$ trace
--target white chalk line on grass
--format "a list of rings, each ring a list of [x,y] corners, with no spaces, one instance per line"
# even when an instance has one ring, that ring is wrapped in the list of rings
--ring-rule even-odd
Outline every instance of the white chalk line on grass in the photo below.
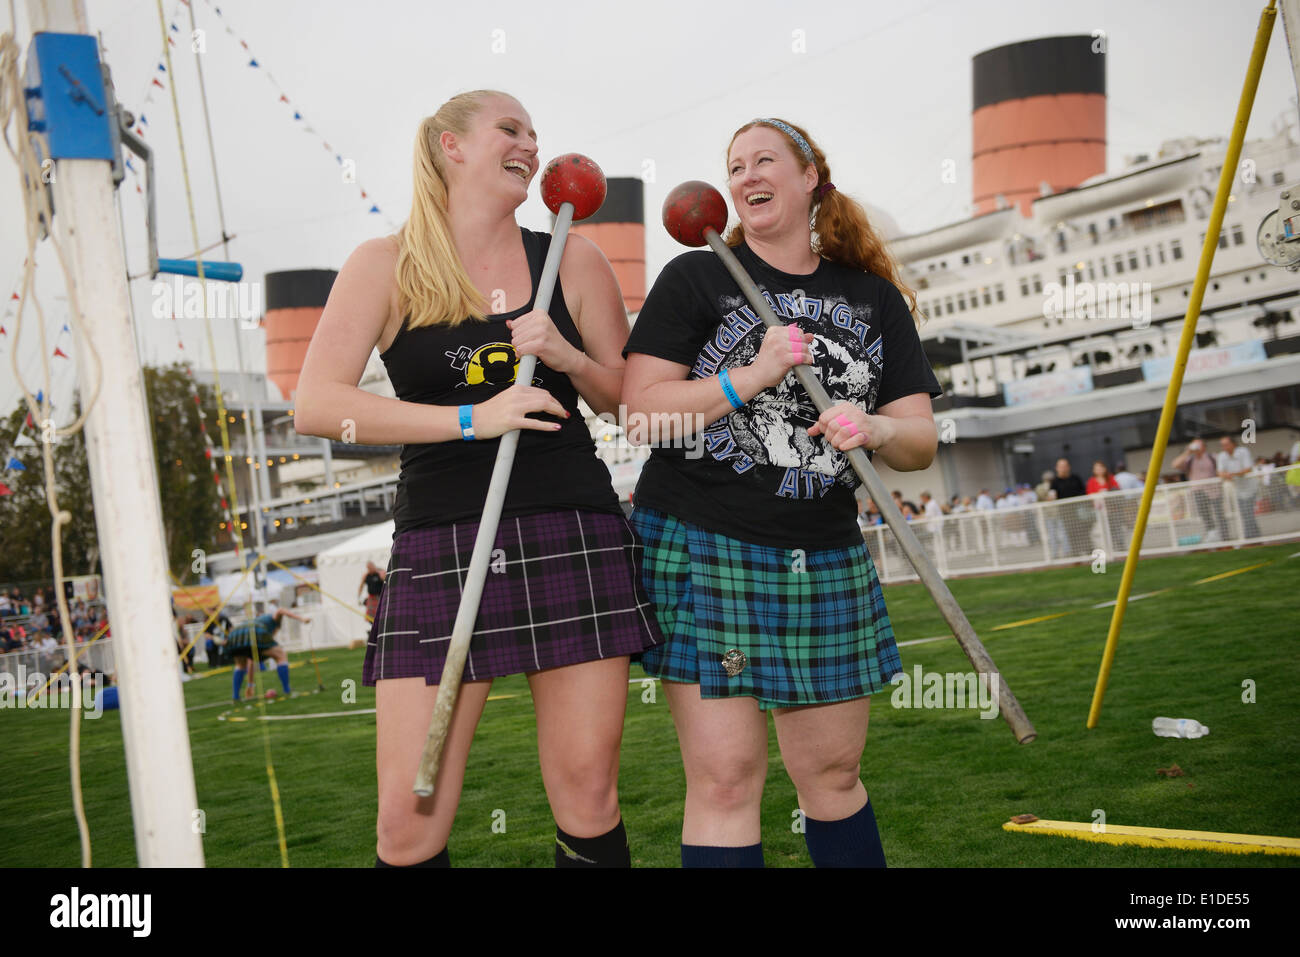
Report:
[[[270,715],[258,716],[258,720],[301,720],[354,715],[375,714],[376,708],[356,709],[351,710],[319,713],[311,713],[287,715]]]

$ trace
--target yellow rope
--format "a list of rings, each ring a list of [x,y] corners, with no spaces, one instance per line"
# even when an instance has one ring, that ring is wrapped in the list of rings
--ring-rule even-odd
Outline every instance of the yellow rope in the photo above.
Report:
[[[264,556],[263,560],[288,572],[301,582],[317,591],[320,595],[330,598],[350,611],[362,617],[368,622],[372,621],[369,615],[365,614],[343,600],[321,589],[318,584],[309,581],[296,573],[290,568],[281,563]]]
[[[239,515],[239,505],[227,424],[227,415],[216,357],[216,348],[207,303],[206,275],[202,255],[195,253],[197,277],[201,285],[204,322],[208,345],[213,364],[214,386],[218,409],[223,454],[229,487],[233,514]],[[177,93],[177,82],[168,42],[168,28],[161,0],[155,0],[167,71],[172,80],[168,87],[175,120],[188,213],[194,249],[199,250],[202,246],[198,229]],[[264,755],[275,820],[282,868],[289,866],[283,815],[272,758],[269,731],[264,722],[263,733]],[[231,528],[241,569],[248,570],[240,525],[237,519]],[[259,662],[255,640],[253,646],[254,676]],[[259,696],[259,708],[265,711],[265,701]],[[247,611],[251,611],[251,593]]]

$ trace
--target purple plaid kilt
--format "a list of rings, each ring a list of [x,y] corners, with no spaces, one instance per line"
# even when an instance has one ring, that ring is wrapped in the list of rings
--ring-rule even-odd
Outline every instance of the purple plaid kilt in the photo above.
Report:
[[[463,674],[464,682],[487,679],[638,653],[663,641],[640,574],[641,546],[623,515],[581,510],[568,510],[501,519],[477,619]],[[383,590],[366,649],[362,684],[370,686],[383,679],[422,676],[428,684],[439,684],[476,536],[478,521],[404,531],[394,541]]]

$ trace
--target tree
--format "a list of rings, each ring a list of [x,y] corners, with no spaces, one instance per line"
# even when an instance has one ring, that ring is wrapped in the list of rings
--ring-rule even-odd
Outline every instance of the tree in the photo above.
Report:
[[[215,435],[216,402],[211,387],[193,381],[184,365],[177,363],[164,368],[144,367],[144,380],[149,403],[169,568],[183,582],[196,582],[198,577],[193,568],[195,551],[212,552],[221,516],[220,501],[212,475],[200,424],[205,418],[209,434]],[[194,398],[196,393],[202,405],[197,407]]]
[[[194,383],[202,408],[195,403],[187,370],[180,363],[164,368],[143,368],[169,569],[182,581],[195,582],[198,576],[193,569],[193,550],[212,551],[221,514],[220,504],[199,425],[206,412],[211,430],[216,404],[209,386]],[[28,415],[23,402],[4,421],[0,448],[10,446],[24,469],[7,469],[0,474],[13,494],[0,496],[0,526],[4,531],[0,562],[0,580],[53,579],[50,533],[51,519],[46,503],[39,422],[21,430],[32,444],[13,445]],[[91,488],[82,432],[54,443],[55,484],[60,506],[72,515],[72,522],[62,528],[64,575],[101,574]],[[58,423],[71,420],[56,416]]]
[[[45,493],[42,446],[43,428],[35,418],[27,424],[28,409],[24,400],[4,420],[0,440],[0,449],[8,453],[0,479],[12,492],[0,497],[0,526],[3,530],[3,546],[0,550],[0,581],[53,580],[52,521]],[[98,549],[83,435],[79,432],[74,436],[56,438],[53,447],[55,486],[60,508],[69,512],[73,520],[62,528],[63,574],[81,575],[98,573]]]

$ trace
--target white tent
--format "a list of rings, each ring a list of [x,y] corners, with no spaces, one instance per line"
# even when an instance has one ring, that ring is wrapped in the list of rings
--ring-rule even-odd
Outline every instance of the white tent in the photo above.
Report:
[[[381,568],[386,568],[390,556],[395,522],[389,521],[362,529],[356,536],[320,552],[316,558],[322,606],[311,626],[313,642],[318,646],[345,645],[353,640],[369,637],[369,627],[364,618],[364,605],[360,596],[360,585],[366,573],[366,562],[372,561]]]

